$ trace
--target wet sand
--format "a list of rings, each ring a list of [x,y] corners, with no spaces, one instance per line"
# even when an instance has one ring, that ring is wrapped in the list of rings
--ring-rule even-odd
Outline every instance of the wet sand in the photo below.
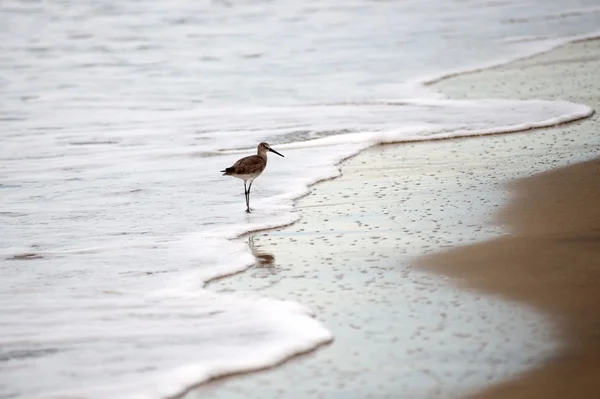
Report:
[[[466,288],[486,292],[530,305],[550,315],[557,326],[563,346],[550,361],[516,379],[493,386],[472,396],[478,398],[527,398],[562,398],[571,396],[590,398],[600,398],[600,262],[600,157],[589,161],[555,169],[508,183],[506,189],[512,193],[511,201],[499,211],[496,222],[505,226],[508,234],[496,239],[435,254],[422,260],[421,265],[449,276]],[[586,80],[591,66],[600,67],[599,41],[586,41],[562,48],[552,53],[505,68],[488,72],[492,86],[478,87],[466,95],[478,97],[483,93],[502,95],[503,78],[524,84],[520,97],[564,98],[590,105],[600,110],[600,89],[598,81]],[[581,140],[576,133],[573,138],[583,147],[596,147],[596,157],[600,155],[597,137],[600,133],[600,122],[597,113],[591,119],[573,127],[564,127],[565,131],[581,131],[584,126],[591,126],[590,140]],[[546,67],[551,67],[552,84],[542,79],[527,86],[525,81],[527,74]],[[467,83],[470,77],[462,77],[448,83],[444,90],[450,92]],[[532,85],[535,92],[525,95],[531,89]],[[565,151],[564,157],[573,155]]]
[[[257,265],[246,273],[211,283],[212,289],[292,300],[308,305],[335,336],[334,343],[272,369],[209,383],[189,393],[186,398],[442,398],[466,395],[495,398],[561,397],[577,391],[594,393],[599,332],[595,321],[596,296],[584,294],[594,289],[598,237],[597,212],[597,163],[560,168],[595,158],[600,152],[598,113],[587,120],[550,129],[513,134],[413,144],[377,146],[343,163],[341,178],[315,186],[310,194],[297,203],[303,219],[291,227],[246,238],[257,257]],[[497,69],[461,76],[437,83],[438,88],[452,97],[549,98],[567,99],[600,109],[599,41],[575,44]]]

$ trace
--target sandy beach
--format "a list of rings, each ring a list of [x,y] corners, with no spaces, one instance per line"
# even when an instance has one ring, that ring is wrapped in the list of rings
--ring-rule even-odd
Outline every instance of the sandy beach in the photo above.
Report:
[[[598,283],[600,270],[600,157],[588,161],[557,168],[508,183],[507,188],[512,194],[511,201],[498,212],[497,222],[507,229],[507,235],[482,243],[452,249],[423,259],[422,264],[461,282],[463,286],[526,303],[551,315],[559,330],[563,347],[549,362],[516,379],[490,388],[473,396],[479,398],[556,398],[574,395],[581,398],[600,398],[600,328]],[[490,79],[501,86],[501,72],[514,83],[518,82],[526,86],[527,72],[541,70],[549,65],[554,76],[553,85],[539,79],[534,88],[544,98],[564,98],[588,104],[598,110],[600,105],[598,81],[586,80],[586,66],[599,65],[599,41],[586,41],[562,48],[549,54],[496,71],[496,79]],[[597,113],[588,121],[560,129],[575,135],[573,139],[579,146],[570,149],[574,152],[559,152],[555,157],[561,163],[589,147],[596,149],[596,157],[600,154],[597,135],[600,125]],[[478,96],[479,90],[501,96],[502,89],[490,87],[480,88],[468,94]],[[469,78],[460,78],[443,88],[451,92],[456,85],[465,84]],[[578,139],[578,134],[588,126],[592,133],[588,140]]]
[[[258,259],[255,266],[242,274],[210,283],[211,290],[292,300],[307,305],[335,336],[334,343],[269,370],[216,381],[189,392],[185,398],[440,398],[464,396],[487,398],[552,398],[577,393],[578,397],[593,398],[600,396],[600,355],[597,281],[600,264],[599,162],[595,159],[600,153],[600,120],[597,114],[585,120],[552,128],[521,133],[412,144],[376,146],[341,164],[342,177],[319,184],[297,203],[302,219],[291,227],[245,237]],[[550,52],[486,71],[456,77],[436,83],[435,87],[452,98],[564,99],[600,109],[600,80],[600,40],[570,44]]]
[[[514,299],[550,313],[560,327],[561,339],[565,346],[550,362],[518,379],[495,387],[475,396],[482,398],[542,398],[563,397],[573,393],[582,398],[596,398],[600,396],[600,344],[598,337],[600,326],[598,311],[600,300],[597,288],[600,263],[600,214],[597,202],[600,197],[600,159],[560,168],[509,184],[516,197],[501,211],[500,220],[507,225],[511,235],[486,242],[458,248],[429,257],[423,262],[434,269],[458,279],[467,287]]]

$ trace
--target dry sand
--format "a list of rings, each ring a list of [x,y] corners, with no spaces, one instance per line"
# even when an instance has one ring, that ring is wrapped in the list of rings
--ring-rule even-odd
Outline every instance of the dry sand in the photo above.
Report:
[[[335,335],[335,343],[270,370],[218,381],[188,393],[187,398],[442,398],[477,392],[480,397],[547,398],[598,393],[596,381],[600,333],[594,284],[598,277],[598,180],[597,162],[574,166],[535,177],[531,175],[591,159],[600,154],[599,114],[587,120],[555,128],[523,133],[436,142],[375,147],[342,164],[343,177],[315,186],[311,194],[297,202],[303,219],[291,227],[254,236],[249,242],[257,256],[257,266],[240,275],[212,283],[212,290],[256,293],[307,304]],[[453,78],[436,85],[451,97],[553,98],[570,99],[599,109],[600,42],[594,41],[568,45],[550,53],[488,71]],[[506,186],[508,180],[526,178]]]

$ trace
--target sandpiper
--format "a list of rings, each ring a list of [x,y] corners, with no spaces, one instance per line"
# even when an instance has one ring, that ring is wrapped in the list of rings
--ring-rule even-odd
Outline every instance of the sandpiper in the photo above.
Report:
[[[257,178],[264,170],[267,164],[267,151],[272,152],[284,158],[284,156],[270,147],[266,142],[261,142],[257,148],[257,155],[248,156],[240,159],[232,166],[221,171],[225,175],[235,177],[244,180],[245,199],[247,207],[246,212],[250,213],[249,201],[250,191],[253,180]],[[249,180],[249,185],[246,189],[246,184]]]

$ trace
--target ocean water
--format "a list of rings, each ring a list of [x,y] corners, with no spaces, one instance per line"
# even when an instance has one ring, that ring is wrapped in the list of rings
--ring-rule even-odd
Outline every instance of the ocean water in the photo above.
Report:
[[[214,293],[204,287],[211,279],[244,270],[256,261],[245,243],[231,239],[249,231],[285,225],[298,219],[293,200],[306,192],[309,184],[338,174],[337,162],[375,143],[414,141],[513,131],[554,124],[590,115],[589,107],[562,101],[452,101],[434,92],[426,83],[453,74],[490,66],[543,51],[570,40],[596,35],[600,25],[600,8],[596,0],[498,1],[191,1],[126,0],[30,1],[2,0],[0,8],[0,332],[0,398],[60,397],[110,398],[163,398],[214,376],[268,366],[332,340],[332,335],[303,304],[265,298]],[[254,183],[251,201],[254,212],[246,215],[242,183],[218,173],[241,156],[253,153],[259,141],[267,141],[286,158],[270,157],[267,172]]]

